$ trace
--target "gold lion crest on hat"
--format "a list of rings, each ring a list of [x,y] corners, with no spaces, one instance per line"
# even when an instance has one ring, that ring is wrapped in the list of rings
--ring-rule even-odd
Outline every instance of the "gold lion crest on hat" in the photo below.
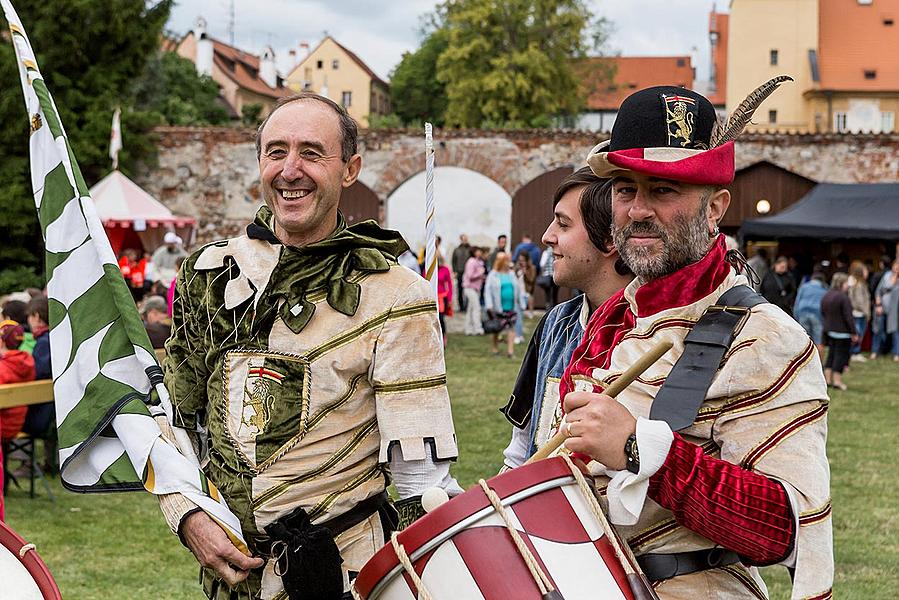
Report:
[[[694,124],[697,110],[694,99],[686,96],[676,95],[670,96],[662,93],[663,102],[665,107],[668,138],[668,145],[672,146],[679,142],[680,147],[687,147],[693,142]]]

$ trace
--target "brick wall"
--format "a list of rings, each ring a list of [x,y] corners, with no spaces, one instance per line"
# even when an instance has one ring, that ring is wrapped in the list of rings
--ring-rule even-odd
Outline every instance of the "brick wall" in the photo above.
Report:
[[[254,130],[247,128],[168,128],[158,128],[159,146],[158,167],[137,182],[176,213],[194,216],[199,222],[198,243],[235,235],[251,220],[260,199],[257,162],[253,142]],[[603,138],[592,133],[554,130],[489,131],[474,130],[435,131],[436,165],[471,169],[493,179],[511,195],[528,182],[544,173],[565,165],[581,166],[589,150]],[[893,182],[899,179],[899,135],[796,135],[759,133],[745,136],[737,145],[737,169],[765,160],[816,181],[841,182]],[[360,149],[364,166],[359,180],[373,190],[383,205],[392,191],[425,166],[423,133],[406,130],[375,130],[360,133]]]

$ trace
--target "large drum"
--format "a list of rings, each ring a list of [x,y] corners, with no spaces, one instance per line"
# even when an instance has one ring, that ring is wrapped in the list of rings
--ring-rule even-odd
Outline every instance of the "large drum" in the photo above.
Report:
[[[561,456],[511,470],[486,481],[500,499],[503,509],[539,567],[556,589],[557,595],[565,600],[634,600],[624,566],[591,506],[592,500],[584,496],[567,462]],[[482,488],[477,486],[433,510],[400,533],[396,539],[407,556],[432,600],[540,600],[544,595],[506,526]],[[390,543],[376,553],[360,572],[355,582],[356,596],[366,600],[417,600],[417,591],[411,577],[404,569],[394,547]]]
[[[60,592],[49,571],[34,549],[33,545],[27,543],[4,523],[0,521],[0,598],[7,598],[19,600],[61,600]]]

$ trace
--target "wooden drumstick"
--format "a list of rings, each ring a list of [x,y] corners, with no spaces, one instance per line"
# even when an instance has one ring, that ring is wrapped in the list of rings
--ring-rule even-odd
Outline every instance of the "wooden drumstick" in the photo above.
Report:
[[[659,360],[665,353],[673,347],[673,341],[660,341],[623,373],[601,393],[614,398],[641,375],[653,364]],[[528,464],[546,458],[560,447],[568,437],[567,428],[562,428],[541,447],[524,464]]]

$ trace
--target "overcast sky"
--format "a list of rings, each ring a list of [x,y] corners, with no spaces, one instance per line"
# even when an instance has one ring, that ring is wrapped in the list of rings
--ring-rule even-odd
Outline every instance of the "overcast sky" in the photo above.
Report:
[[[387,79],[405,51],[412,51],[419,45],[419,19],[439,4],[433,0],[396,0],[388,2],[375,2],[367,0],[232,0],[179,0],[172,13],[168,28],[179,35],[191,30],[199,14],[206,18],[210,35],[229,42],[230,8],[234,6],[234,44],[256,54],[265,44],[274,47],[282,70],[288,69],[287,50],[306,40],[313,47],[322,38],[325,31],[357,54],[380,76]],[[615,25],[609,46],[611,50],[626,55],[693,55],[698,79],[705,80],[708,71],[709,51],[707,30],[709,13],[714,0],[587,0],[595,14],[604,16]],[[726,11],[727,0],[717,0],[718,10]]]

